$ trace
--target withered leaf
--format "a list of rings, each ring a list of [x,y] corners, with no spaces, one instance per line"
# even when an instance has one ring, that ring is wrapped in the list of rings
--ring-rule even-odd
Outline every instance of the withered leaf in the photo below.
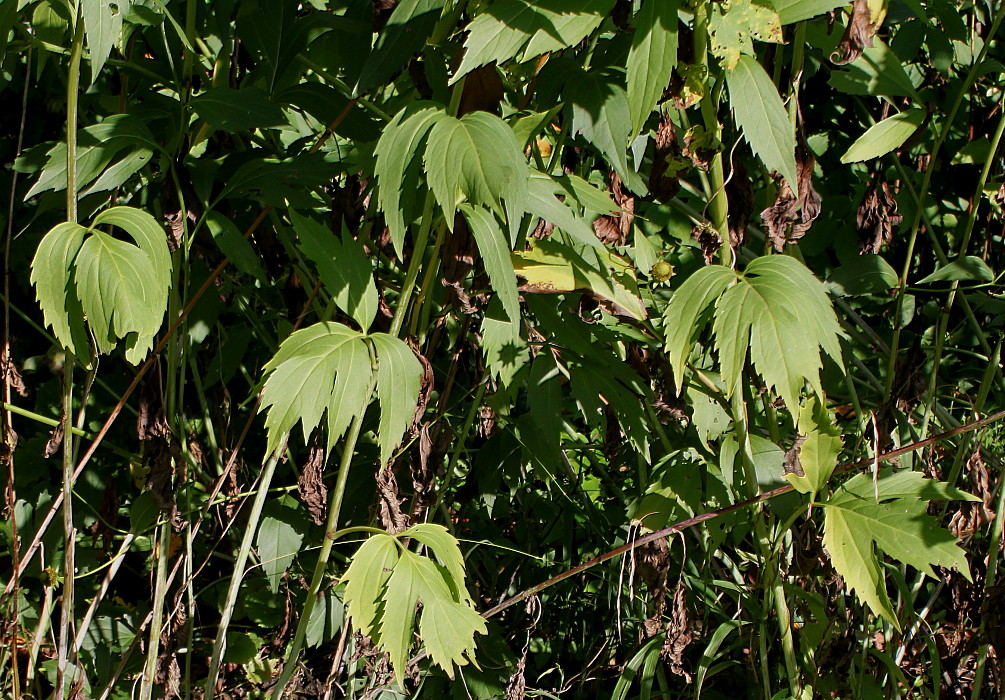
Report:
[[[903,223],[903,216],[897,214],[898,208],[897,202],[890,190],[888,182],[873,182],[866,192],[862,203],[858,209],[856,219],[856,226],[860,244],[859,249],[860,254],[878,254],[884,245],[892,240],[893,227]]]
[[[308,456],[298,481],[298,493],[317,525],[324,525],[326,521],[327,509],[327,488],[323,482],[323,471],[325,460],[325,445],[321,430],[315,430],[311,437],[308,447]]]
[[[805,474],[801,464],[799,455],[801,447],[807,440],[807,436],[800,435],[795,440],[791,448],[785,454],[783,465],[783,474],[793,474],[804,478]]]
[[[404,499],[400,495],[398,484],[394,474],[393,461],[378,472],[376,480],[380,519],[382,527],[390,533],[399,533],[408,528],[408,517],[401,511],[401,504]]]
[[[680,146],[677,142],[675,128],[673,123],[665,112],[661,112],[660,122],[656,129],[654,142],[655,150],[652,167],[648,183],[649,190],[656,199],[665,201],[675,196],[680,189],[680,183],[679,176],[683,170],[676,166],[685,163]]]
[[[874,21],[869,6],[868,0],[854,0],[850,19],[843,36],[836,49],[829,59],[836,65],[845,65],[854,61],[862,55],[864,48],[873,46],[873,38],[882,23],[882,17],[875,18],[879,21]]]
[[[767,229],[767,234],[776,251],[781,252],[787,243],[793,243],[804,236],[820,213],[822,199],[812,186],[812,175],[816,159],[803,142],[798,144],[795,155],[797,170],[799,197],[795,196],[788,182],[779,177],[780,186],[775,203],[760,213]]]
[[[721,247],[722,243],[721,237],[716,230],[709,225],[702,226],[698,225],[693,228],[691,232],[691,237],[700,244],[704,261],[709,265],[713,263],[715,256]]]

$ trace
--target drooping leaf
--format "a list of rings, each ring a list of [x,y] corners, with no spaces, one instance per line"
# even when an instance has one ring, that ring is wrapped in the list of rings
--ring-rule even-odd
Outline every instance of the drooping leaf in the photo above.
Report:
[[[992,282],[996,277],[993,271],[982,258],[975,256],[965,256],[943,266],[918,282],[918,284],[927,284],[935,282],[956,281]]]
[[[58,341],[75,356],[85,363],[90,363],[90,344],[84,323],[84,312],[77,293],[72,274],[74,263],[85,237],[86,229],[78,224],[66,222],[54,226],[41,241],[31,265],[31,282],[36,288],[36,296],[41,307],[46,325],[52,327]]]
[[[795,136],[786,111],[778,92],[765,70],[755,59],[748,56],[740,56],[733,71],[728,73],[726,78],[729,94],[729,101],[737,122],[751,147],[768,168],[780,172],[795,194],[798,187],[797,169],[795,159]]]
[[[502,385],[507,386],[511,383],[516,375],[527,363],[530,355],[527,343],[521,333],[521,320],[511,321],[503,311],[501,303],[498,299],[492,299],[481,324],[482,348],[485,364],[493,376],[498,378]]]
[[[486,635],[488,630],[486,620],[467,604],[442,597],[431,596],[424,600],[419,630],[422,639],[434,663],[441,667],[452,680],[454,676],[454,666],[464,666],[470,661],[477,666],[473,653],[475,648],[475,633]]]
[[[402,435],[411,423],[417,406],[423,372],[422,365],[408,346],[398,338],[381,333],[368,336],[375,348],[377,356],[377,392],[381,410],[378,434],[381,463],[386,465],[394,449],[401,441]]]
[[[282,435],[301,422],[305,442],[326,413],[328,450],[342,436],[352,419],[363,411],[369,402],[368,390],[371,377],[371,361],[369,349],[363,335],[341,324],[322,322],[292,333],[281,345],[278,352],[264,367],[267,379],[263,389],[260,411],[267,411],[268,451],[275,450]]]
[[[262,90],[252,87],[235,90],[225,86],[217,86],[209,89],[191,100],[190,104],[195,113],[215,128],[225,132],[236,132],[284,125],[287,121],[282,109],[271,103],[267,94]]]
[[[528,169],[519,144],[512,130],[497,116],[484,112],[470,112],[459,119],[447,116],[440,117],[431,128],[425,150],[424,163],[427,180],[451,227],[456,206],[464,201],[487,206],[501,216],[504,214],[501,199],[506,199],[507,207],[522,213],[528,184]]]
[[[493,215],[484,208],[462,204],[459,208],[467,221],[478,247],[479,252],[493,288],[498,296],[506,314],[512,320],[517,322],[520,318],[517,285],[511,256],[512,246]]]
[[[839,295],[847,295],[851,296],[884,292],[897,286],[899,278],[897,272],[881,256],[873,254],[863,254],[856,257],[838,268],[828,277],[827,284],[832,293]]]
[[[146,252],[137,246],[114,238],[100,231],[92,229],[80,249],[75,262],[74,279],[79,297],[99,353],[108,353],[114,349],[119,339],[128,339],[126,358],[136,365],[151,347],[154,335],[160,327],[167,304],[167,287],[157,284],[163,273],[157,269]]]
[[[683,388],[684,370],[699,335],[711,318],[715,303],[730,285],[736,282],[737,276],[733,270],[725,266],[711,265],[702,268],[687,278],[675,292],[664,312],[664,327],[666,331],[666,351],[673,371],[674,385]]]
[[[568,234],[581,244],[597,247],[603,246],[588,222],[570,207],[568,200],[564,201],[557,199],[556,193],[568,197],[567,192],[551,178],[539,172],[534,172],[530,180],[526,208],[531,213],[547,221]]]
[[[108,225],[116,226],[129,234],[149,257],[156,273],[151,281],[154,288],[166,293],[171,285],[172,264],[165,231],[157,221],[145,211],[131,207],[119,206],[102,211],[93,219],[93,226]]]
[[[678,33],[678,0],[646,0],[637,16],[637,22],[627,63],[627,91],[633,134],[638,134],[669,83],[671,72],[677,63]]]
[[[377,616],[389,575],[399,558],[399,546],[393,535],[377,534],[368,538],[356,552],[341,579],[345,584],[344,602],[354,630],[368,636],[376,643],[380,643],[380,621]]]
[[[727,71],[734,70],[742,54],[751,57],[755,56],[753,40],[777,43],[783,43],[781,22],[777,13],[767,1],[753,0],[730,0],[726,2],[714,4],[708,24],[711,39],[710,46],[712,52],[720,61]]]
[[[900,625],[887,594],[885,580],[874,548],[937,579],[932,566],[956,568],[970,581],[971,577],[965,553],[958,545],[958,540],[927,513],[928,501],[940,499],[973,500],[977,498],[943,483],[927,479],[919,472],[882,470],[878,478],[879,500],[875,495],[875,488],[870,474],[859,474],[840,487],[825,503],[824,544],[836,569],[842,576],[850,589],[878,615],[882,615],[899,630]]]
[[[322,281],[338,307],[354,319],[362,331],[367,332],[378,310],[378,296],[370,263],[363,249],[362,243],[347,236],[344,240],[340,240],[325,226],[292,210],[289,215],[300,240],[300,248],[304,255],[315,264]]]
[[[81,0],[80,7],[88,49],[91,61],[91,85],[95,82],[114,45],[118,42],[121,33],[123,17],[129,8],[129,0]]]
[[[261,196],[262,200],[274,207],[291,207],[310,208],[316,206],[317,202],[311,191],[327,185],[336,174],[343,172],[335,154],[324,154],[319,152],[303,154],[280,160],[273,158],[250,158],[233,174],[214,201],[220,201],[236,192],[253,192]]]
[[[409,537],[423,544],[431,550],[439,563],[444,566],[452,580],[451,589],[458,600],[465,602],[471,602],[471,597],[464,585],[464,560],[457,540],[444,526],[432,523],[420,523],[400,533],[400,537]]]
[[[401,0],[395,7],[380,35],[372,52],[364,64],[355,88],[356,95],[366,93],[374,87],[384,85],[396,73],[404,67],[412,56],[421,50],[434,28],[440,16],[445,0]]]
[[[615,0],[498,0],[473,19],[468,26],[469,33],[464,45],[465,55],[453,78],[454,81],[478,67],[492,62],[501,63],[516,58],[521,61],[526,61],[542,54],[574,46],[596,29],[612,9]]]
[[[640,320],[646,317],[645,307],[641,300],[634,271],[629,263],[619,256],[604,249],[590,248],[577,252],[569,246],[553,241],[530,241],[530,249],[513,253],[513,265],[517,276],[522,279],[521,287],[525,292],[540,293],[556,293],[587,292],[599,300],[609,302],[611,312]]]
[[[845,66],[843,70],[832,71],[829,81],[830,85],[840,92],[856,95],[880,95],[890,97],[911,97],[918,103],[923,102],[902,63],[895,53],[878,37],[873,37],[873,46],[864,48],[862,56],[853,62]]]
[[[294,557],[303,543],[302,519],[298,518],[296,511],[289,507],[270,503],[266,507],[256,538],[257,551],[262,563],[262,569],[266,576],[270,589],[274,593],[278,592],[280,580],[292,563]]]
[[[884,155],[902,146],[920,127],[926,116],[926,109],[911,108],[887,118],[873,125],[852,144],[841,158],[841,162],[845,164],[873,159]]]
[[[215,210],[206,215],[206,228],[222,252],[235,266],[238,270],[253,277],[263,283],[267,281],[267,275],[259,257],[249,241],[245,239],[234,223],[219,212]]]
[[[713,326],[726,394],[732,395],[739,390],[748,349],[755,369],[769,386],[795,411],[804,382],[818,395],[822,393],[819,376],[821,350],[840,362],[840,348],[838,341],[841,331],[822,284],[801,264],[791,257],[778,255],[758,258],[749,265],[739,283],[727,289],[717,301]]]
[[[419,187],[418,153],[430,130],[445,114],[441,108],[431,103],[420,103],[409,106],[400,112],[387,124],[375,149],[376,160],[375,171],[378,187],[377,193],[380,207],[384,214],[395,249],[400,257],[403,253],[404,239],[406,227],[414,215],[415,194]]]
[[[560,460],[559,452],[563,425],[562,406],[561,373],[553,356],[549,353],[539,353],[532,363],[527,382],[527,397],[534,430],[543,448],[542,459]]]
[[[336,637],[339,633],[343,625],[345,613],[345,605],[338,598],[334,592],[329,591],[321,594],[315,604],[310,618],[307,623],[304,639],[304,644],[307,648],[316,647]]]

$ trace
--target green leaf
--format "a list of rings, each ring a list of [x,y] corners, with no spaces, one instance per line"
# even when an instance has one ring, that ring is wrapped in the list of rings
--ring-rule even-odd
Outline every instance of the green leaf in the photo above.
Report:
[[[74,275],[77,291],[99,353],[108,353],[114,349],[118,339],[128,338],[126,359],[136,365],[150,349],[155,334],[160,327],[167,305],[167,286],[158,284],[164,273],[157,269],[146,252],[137,246],[114,238],[93,228],[77,254]]]
[[[475,647],[474,636],[476,632],[483,635],[488,634],[486,620],[467,604],[441,597],[432,596],[423,599],[423,607],[420,623],[420,635],[433,661],[445,671],[450,679],[454,678],[453,666],[465,666],[468,662],[468,658],[477,666],[473,654]]]
[[[756,60],[748,56],[740,56],[735,69],[727,74],[726,80],[729,92],[729,101],[738,125],[754,151],[768,168],[779,172],[793,190],[797,189],[797,173],[795,161],[795,136],[784,105],[770,77]]]
[[[679,0],[645,0],[637,16],[637,22],[627,63],[627,92],[633,132],[638,135],[669,83],[672,70],[677,65]]]
[[[486,112],[471,112],[460,118],[441,116],[431,128],[425,150],[424,162],[427,181],[445,214],[448,226],[452,226],[454,213],[458,204],[465,202],[486,205],[502,217],[501,200],[505,197],[508,207],[522,214],[529,180],[528,168],[515,134],[501,118]],[[511,214],[509,224],[516,225]]]
[[[494,61],[500,63],[515,58],[521,61],[527,61],[542,54],[560,50],[577,44],[596,29],[614,6],[614,0],[498,0],[473,19],[468,26],[469,33],[464,45],[464,57],[452,80],[456,80],[476,68]]]
[[[826,283],[832,293],[842,296],[854,296],[884,292],[897,286],[899,278],[897,272],[881,256],[873,254],[859,255],[851,261],[839,267],[830,274]]]
[[[223,86],[211,88],[191,100],[190,104],[194,112],[216,129],[226,132],[248,131],[260,128],[282,126],[288,122],[281,108],[271,103],[267,94],[261,89],[250,87],[236,90]]]
[[[400,549],[396,540],[392,535],[378,534],[370,537],[364,542],[353,556],[349,566],[341,578],[346,585],[343,599],[354,630],[368,636],[376,643],[380,641],[379,609],[390,572],[398,561]]]
[[[672,369],[675,386],[683,388],[684,370],[698,337],[711,318],[715,302],[729,286],[737,281],[737,274],[727,266],[711,265],[700,269],[685,280],[675,292],[664,312],[664,326],[666,334],[666,350]]]
[[[736,67],[741,55],[751,57],[756,56],[752,40],[777,43],[783,43],[780,18],[769,3],[762,3],[757,0],[729,0],[729,2],[715,3],[708,22],[708,27],[711,37],[710,47],[712,52],[720,61],[728,72]]]
[[[513,264],[516,275],[522,279],[521,290],[532,293],[555,293],[588,292],[600,300],[610,302],[612,312],[639,320],[646,318],[646,310],[641,300],[634,271],[626,260],[605,249],[590,248],[577,252],[571,247],[555,241],[543,240],[531,240],[529,250],[512,253]]]
[[[402,435],[412,422],[415,415],[424,369],[414,353],[403,341],[387,334],[377,333],[368,337],[374,346],[378,360],[377,379],[377,392],[381,408],[378,435],[381,464],[387,464],[396,446],[400,443]]]
[[[0,0],[0,64],[5,57],[11,30],[18,19],[19,4],[18,0]]]
[[[304,539],[302,528],[302,520],[296,511],[291,508],[270,502],[266,507],[256,539],[257,551],[262,563],[262,568],[272,593],[278,592],[280,580],[291,564],[295,555],[300,549]]]
[[[847,5],[846,0],[772,0],[772,4],[779,17],[781,24],[786,25],[805,20],[831,11],[839,7]]]
[[[343,604],[334,593],[329,591],[322,593],[316,602],[306,626],[304,641],[305,646],[309,648],[318,646],[334,638],[340,631],[343,625],[345,608]]]
[[[559,228],[580,243],[597,248],[603,247],[592,227],[570,204],[576,201],[574,197],[570,197],[571,191],[550,177],[537,171],[533,171],[530,179],[526,204],[527,211]],[[616,206],[608,197],[609,206],[608,212],[616,210]],[[559,200],[555,195],[562,195],[566,200]]]
[[[784,477],[797,491],[815,496],[827,482],[835,469],[842,445],[840,431],[831,419],[826,407],[815,397],[811,397],[801,408],[797,424],[807,433],[797,439],[797,443],[787,455],[786,472]]]
[[[966,256],[945,265],[921,280],[916,284],[925,284],[943,281],[967,281],[992,282],[995,278],[995,274],[983,259],[975,256]]]
[[[872,37],[873,46],[864,48],[861,57],[841,70],[832,71],[829,81],[830,85],[840,92],[856,95],[880,95],[888,97],[910,97],[919,103],[923,102],[901,62],[894,52],[877,36]]]
[[[301,250],[306,257],[313,262],[326,289],[340,309],[352,317],[364,332],[368,330],[378,310],[379,301],[371,264],[364,251],[362,242],[346,235],[343,242],[325,226],[290,209],[291,221],[298,235]]]
[[[401,111],[386,125],[375,150],[376,161],[375,171],[378,187],[377,194],[380,207],[384,214],[395,249],[399,256],[403,255],[404,238],[407,224],[413,219],[416,192],[419,188],[419,176],[416,157],[431,128],[441,119],[446,118],[442,108],[432,103],[418,102]]]
[[[116,3],[109,0],[81,0],[80,9],[84,23],[84,29],[91,61],[91,86],[96,81],[101,69],[109,56],[112,48],[118,41],[122,30],[123,10],[128,8],[129,0],[120,0]]]
[[[166,295],[171,285],[172,264],[165,231],[157,221],[147,212],[132,207],[118,206],[102,211],[93,219],[93,226],[108,225],[116,226],[129,234],[149,257],[153,265],[155,274],[151,284]],[[162,306],[166,309],[166,297]]]
[[[235,266],[239,271],[249,275],[263,283],[267,283],[267,275],[259,257],[250,243],[241,233],[235,224],[218,211],[214,210],[207,214],[205,220],[207,229],[221,251]]]
[[[440,17],[445,0],[401,0],[395,7],[380,35],[372,52],[366,61],[356,85],[354,92],[360,94],[366,93],[374,87],[384,85],[400,70],[407,64],[411,57],[422,49]]]
[[[420,596],[429,586],[422,583],[421,577],[428,572],[424,563],[432,567],[432,562],[406,549],[401,551],[388,580],[384,593],[380,640],[381,644],[390,657],[391,665],[399,685],[403,687],[409,650],[411,649],[416,611]]]
[[[484,208],[461,204],[459,209],[467,221],[477,244],[479,253],[494,290],[497,294],[507,316],[513,321],[518,321],[520,317],[519,298],[511,254],[511,245],[494,216]]]
[[[853,143],[841,158],[841,162],[845,164],[873,159],[884,155],[898,148],[912,136],[921,125],[925,118],[927,113],[925,109],[911,108],[887,118],[873,125]]]
[[[464,584],[464,560],[457,540],[444,526],[432,523],[422,523],[411,527],[401,533],[399,537],[409,537],[423,544],[431,550],[436,558],[449,574],[450,580],[450,587],[458,601],[470,602],[471,598]]]
[[[370,397],[368,393],[372,374],[370,352],[363,335],[341,324],[322,322],[293,333],[281,345],[278,352],[264,367],[267,379],[263,389],[261,411],[267,411],[268,451],[273,451],[278,445],[280,437],[301,422],[305,442],[326,413],[327,445],[329,450],[344,433],[352,419],[366,408]]]
[[[78,224],[66,222],[54,226],[41,241],[31,265],[31,282],[36,288],[37,299],[42,308],[45,324],[53,328],[54,333],[61,344],[80,360],[89,363],[91,353],[89,340],[84,323],[84,312],[74,284],[72,270],[87,230]]]
[[[840,327],[822,285],[806,267],[791,257],[778,255],[758,258],[749,264],[739,283],[727,289],[717,301],[713,328],[727,394],[731,396],[741,387],[744,364],[748,349],[755,369],[793,411],[799,404],[799,397],[804,383],[808,383],[817,395],[822,395],[819,376],[821,349],[840,363]]]
[[[526,340],[521,335],[521,320],[513,321],[509,320],[502,308],[501,303],[498,299],[492,299],[481,324],[482,348],[485,365],[491,373],[502,385],[507,386],[512,382],[516,374],[529,360],[530,355]]]
[[[900,631],[900,625],[887,593],[885,582],[873,545],[890,556],[937,579],[932,566],[956,568],[970,581],[971,575],[964,551],[958,545],[958,540],[927,513],[929,500],[946,499],[979,500],[946,484],[927,479],[917,472],[883,470],[878,477],[879,499],[870,474],[859,474],[843,485],[825,502],[824,544],[836,569],[842,576],[850,589],[878,615],[882,615]]]

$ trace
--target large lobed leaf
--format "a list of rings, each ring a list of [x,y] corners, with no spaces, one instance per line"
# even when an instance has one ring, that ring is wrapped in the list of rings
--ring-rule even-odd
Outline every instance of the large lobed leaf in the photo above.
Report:
[[[455,81],[476,68],[492,62],[500,63],[515,58],[526,61],[542,54],[574,46],[596,29],[614,6],[614,0],[500,0],[491,5],[469,24],[463,61],[453,77]]]
[[[843,577],[851,590],[877,614],[884,617],[899,630],[900,625],[887,593],[885,580],[873,547],[936,578],[933,567],[957,568],[969,581],[971,577],[964,551],[958,545],[958,539],[939,525],[936,519],[927,514],[928,500],[980,500],[945,483],[928,479],[918,472],[882,470],[875,486],[869,474],[859,474],[843,485],[825,502],[824,543],[835,568]]]

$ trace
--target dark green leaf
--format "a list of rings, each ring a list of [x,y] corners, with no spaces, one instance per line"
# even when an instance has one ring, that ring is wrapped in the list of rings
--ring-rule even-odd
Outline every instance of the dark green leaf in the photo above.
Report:
[[[395,7],[372,52],[364,65],[355,88],[357,94],[366,93],[374,87],[385,85],[390,78],[407,64],[411,57],[422,49],[440,17],[445,0],[401,0]]]
[[[669,83],[671,72],[677,63],[678,33],[678,0],[646,0],[637,16],[637,22],[627,63],[627,90],[633,133],[639,133]]]
[[[191,106],[198,116],[210,123],[213,127],[226,132],[248,131],[259,128],[282,126],[287,120],[281,109],[270,102],[268,96],[264,91],[251,87],[235,90],[228,87],[213,87],[190,101]]]

